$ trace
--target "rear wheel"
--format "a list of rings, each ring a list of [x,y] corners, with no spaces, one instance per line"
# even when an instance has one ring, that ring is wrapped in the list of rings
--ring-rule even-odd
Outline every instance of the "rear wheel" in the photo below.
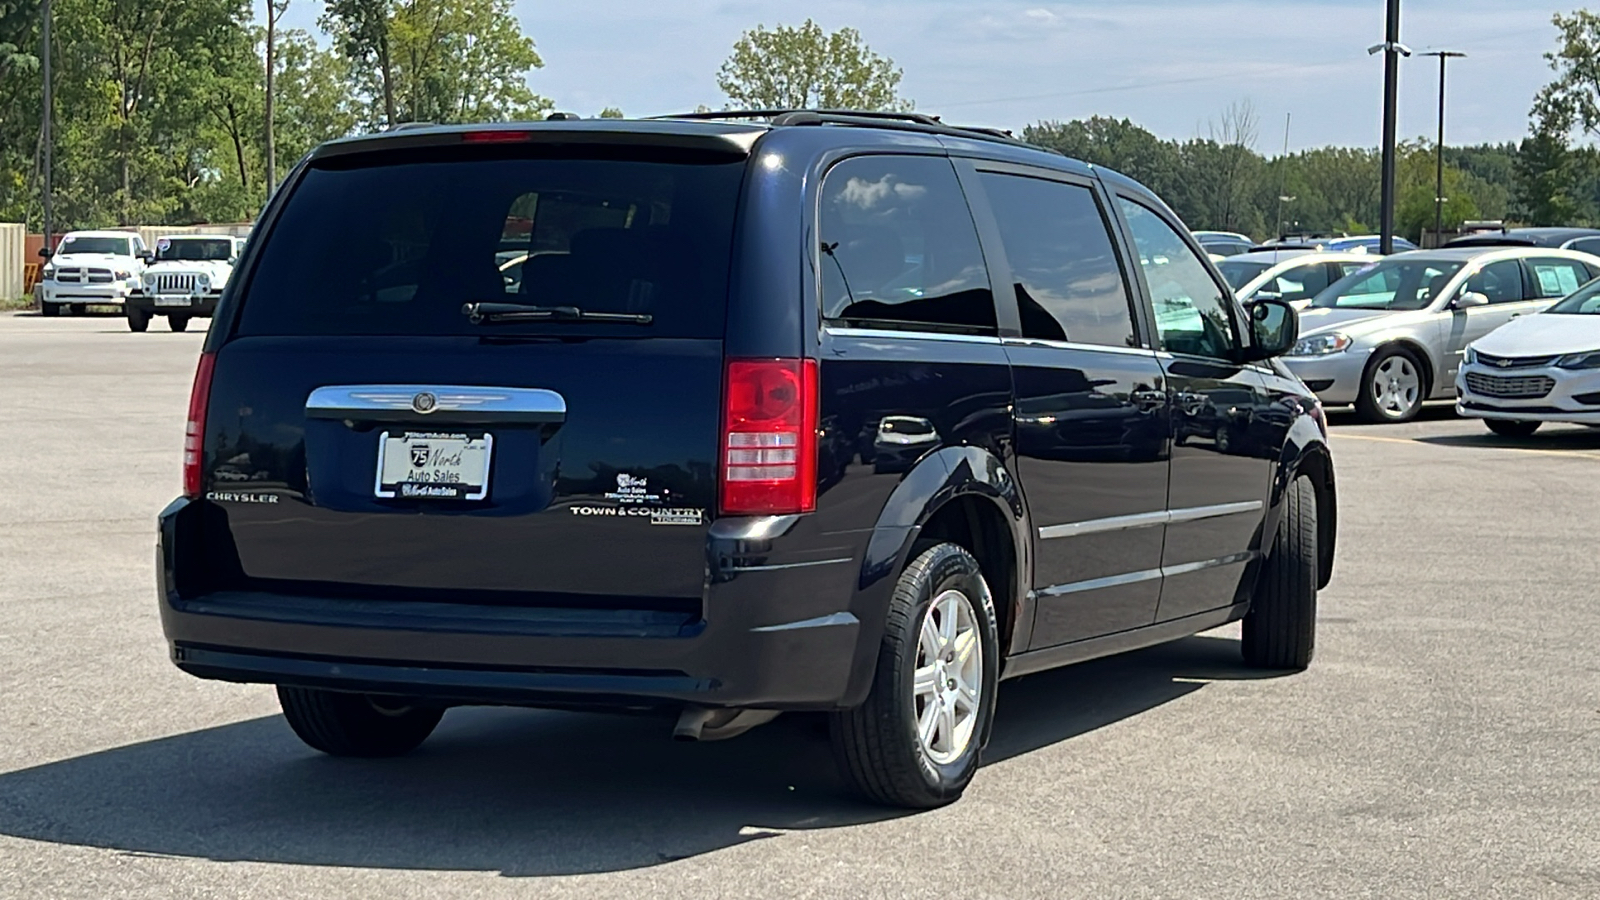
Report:
[[[129,329],[134,332],[146,332],[151,318],[150,313],[133,307],[127,307],[125,311]]]
[[[386,757],[402,755],[416,748],[433,732],[443,714],[443,708],[416,704],[400,698],[338,692],[319,689],[279,686],[277,690],[284,716],[297,735],[312,748],[334,756],[367,757]]]
[[[1313,657],[1318,583],[1318,513],[1315,491],[1310,480],[1303,476],[1294,480],[1286,494],[1271,555],[1259,579],[1250,610],[1243,621],[1241,647],[1245,663],[1253,668],[1299,670],[1307,668]]]
[[[1398,423],[1412,420],[1417,416],[1426,397],[1426,380],[1421,363],[1411,351],[1397,347],[1377,352],[1366,367],[1356,405],[1357,412],[1364,421],[1382,423]]]
[[[990,593],[975,558],[957,544],[941,543],[919,548],[895,587],[870,694],[862,706],[833,715],[832,736],[842,767],[863,794],[880,803],[907,808],[930,808],[957,800],[975,774],[993,715],[999,662],[996,618]]]
[[[182,332],[186,330],[190,321],[190,317],[186,315],[178,315],[174,314],[167,316],[170,330],[174,332]]]
[[[1518,438],[1528,437],[1534,434],[1540,427],[1542,423],[1538,421],[1491,419],[1484,419],[1485,424],[1490,431],[1499,436]]]

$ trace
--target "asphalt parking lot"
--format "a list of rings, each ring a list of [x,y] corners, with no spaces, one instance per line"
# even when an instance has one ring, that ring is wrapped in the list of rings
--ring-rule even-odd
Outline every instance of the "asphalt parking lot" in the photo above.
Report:
[[[156,614],[152,568],[154,514],[177,492],[186,395],[202,333],[128,333],[120,318],[46,319],[0,314],[0,440],[7,464],[0,518],[0,897],[924,897],[1007,898],[1600,897],[1600,560],[1588,531],[1600,506],[1600,430],[1559,426],[1511,443],[1438,409],[1411,426],[1373,428],[1333,417],[1342,504],[1339,567],[1322,600],[1317,661],[1305,675],[1264,678],[1237,665],[1236,628],[1007,684],[985,770],[960,804],[920,815],[896,815],[852,800],[837,777],[815,721],[793,716],[724,744],[671,744],[667,721],[511,710],[453,710],[424,748],[406,759],[365,763],[317,757],[289,733],[270,689],[192,680],[168,664]]]

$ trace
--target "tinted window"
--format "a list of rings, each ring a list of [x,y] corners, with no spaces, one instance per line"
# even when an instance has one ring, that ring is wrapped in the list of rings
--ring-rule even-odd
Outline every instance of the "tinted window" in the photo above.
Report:
[[[388,163],[364,164],[333,161],[307,171],[265,240],[258,266],[244,297],[239,329],[244,334],[463,334],[541,332],[706,337],[722,336],[733,223],[743,162],[619,158],[562,159],[512,158],[513,150],[386,157]],[[649,326],[572,322],[521,322],[474,327],[461,312],[469,300],[579,307],[585,311],[647,313],[654,318]],[[521,262],[513,274],[506,265]]]
[[[1521,264],[1516,260],[1505,260],[1489,264],[1468,279],[1466,291],[1484,294],[1488,298],[1490,303],[1516,302],[1525,299]]]
[[[1576,240],[1568,243],[1565,248],[1581,252],[1596,255],[1600,255],[1600,237],[1593,237]]]
[[[1217,267],[1229,285],[1237,291],[1272,267],[1272,262],[1242,260],[1235,258],[1230,258],[1217,263]]]
[[[1223,359],[1231,358],[1236,347],[1231,298],[1213,279],[1200,259],[1175,230],[1154,212],[1135,202],[1119,197],[1119,202],[1135,242],[1146,283],[1155,310],[1155,321],[1163,349],[1173,352]]]
[[[1023,177],[986,173],[981,176],[996,217],[1015,284],[1023,337],[1127,347],[1136,345],[1132,315],[1123,273],[1103,213],[1092,191],[1085,187]]]
[[[1301,301],[1308,300],[1326,288],[1330,282],[1328,267],[1321,263],[1311,263],[1292,268],[1280,274],[1264,290],[1269,293],[1277,293],[1283,301]]]
[[[64,254],[102,254],[127,256],[132,254],[129,239],[115,237],[69,236],[63,239],[56,252]]]
[[[973,220],[951,164],[944,158],[875,156],[848,159],[831,168],[822,189],[820,227],[823,304],[825,318],[860,326],[993,334],[997,331],[993,300]]]
[[[1544,258],[1528,260],[1529,268],[1533,275],[1533,289],[1536,297],[1543,298],[1563,297],[1577,290],[1581,285],[1589,280],[1587,268],[1579,262],[1561,259]]]
[[[211,261],[226,261],[232,257],[235,243],[229,238],[217,239],[158,239],[155,256],[156,260]]]

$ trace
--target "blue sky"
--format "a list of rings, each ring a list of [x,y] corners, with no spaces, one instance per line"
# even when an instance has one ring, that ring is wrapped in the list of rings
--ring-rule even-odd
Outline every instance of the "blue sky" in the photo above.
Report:
[[[875,51],[892,57],[905,73],[901,92],[948,121],[1016,128],[1043,119],[1069,119],[1098,114],[1130,118],[1166,138],[1187,138],[1203,133],[1230,103],[1250,99],[1262,121],[1258,149],[1273,155],[1281,148],[1285,115],[1292,112],[1291,149],[1330,144],[1377,146],[1382,63],[1364,49],[1382,40],[1384,0],[870,0],[821,0],[808,4],[767,0],[517,0],[516,10],[526,32],[534,36],[546,65],[529,78],[534,90],[552,98],[559,109],[592,116],[608,105],[641,116],[723,104],[714,74],[742,31],[757,24],[797,24],[809,15],[825,28],[856,27]],[[1541,54],[1555,46],[1551,14],[1579,6],[1578,0],[1403,0],[1402,41],[1416,50],[1461,49],[1471,57],[1451,64],[1447,143],[1513,140],[1525,134],[1531,98],[1552,74]],[[1402,69],[1400,135],[1432,135],[1436,126],[1437,62],[1413,59]],[[313,29],[320,2],[296,0],[284,24]]]

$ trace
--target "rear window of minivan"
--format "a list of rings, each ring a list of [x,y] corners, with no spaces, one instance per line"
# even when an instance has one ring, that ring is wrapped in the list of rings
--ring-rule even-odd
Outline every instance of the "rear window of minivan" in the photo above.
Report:
[[[703,157],[658,150],[539,158],[539,148],[456,148],[329,159],[306,170],[270,230],[243,295],[238,335],[468,335],[532,333],[709,338],[722,337],[733,229],[744,163],[724,156]],[[535,321],[472,325],[461,308],[473,302],[512,303],[600,312],[648,313],[649,325]]]

